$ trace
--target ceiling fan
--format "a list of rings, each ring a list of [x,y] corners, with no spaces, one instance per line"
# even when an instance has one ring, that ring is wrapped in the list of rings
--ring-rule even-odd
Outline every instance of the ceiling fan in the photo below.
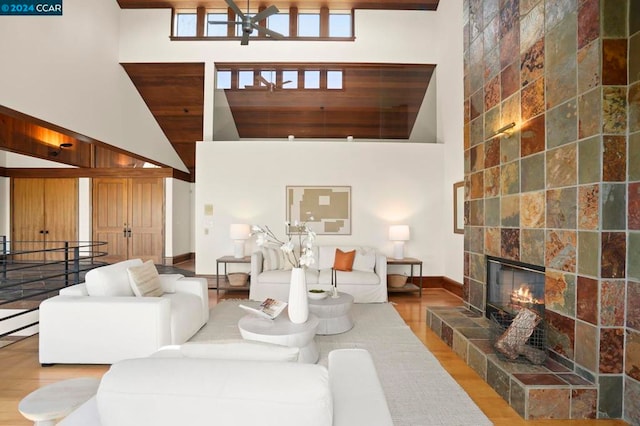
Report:
[[[241,25],[242,31],[241,45],[248,45],[250,36],[253,31],[256,30],[261,33],[263,33],[274,39],[281,39],[285,37],[282,34],[260,25],[257,23],[272,15],[277,14],[280,10],[274,5],[272,5],[260,12],[254,15],[249,15],[249,0],[247,0],[247,14],[243,13],[239,7],[235,4],[233,0],[225,0],[229,7],[235,12],[236,16],[240,18],[240,21],[209,21],[209,24],[226,24]]]
[[[284,81],[280,83],[276,83],[268,81],[267,79],[262,76],[258,76],[257,78],[261,85],[261,86],[266,87],[269,91],[273,92],[276,89],[282,89],[284,85],[285,85],[292,82],[291,80]]]

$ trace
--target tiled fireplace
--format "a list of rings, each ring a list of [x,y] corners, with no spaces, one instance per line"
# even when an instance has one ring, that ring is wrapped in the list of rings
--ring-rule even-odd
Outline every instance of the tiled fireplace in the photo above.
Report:
[[[465,216],[463,288],[466,312],[430,311],[431,327],[477,370],[520,414],[545,417],[542,404],[571,416],[618,418],[640,425],[640,53],[640,0],[463,0],[464,86],[464,154]],[[486,309],[487,255],[545,267],[544,313],[548,331],[547,342],[551,367],[530,384],[531,377],[494,358],[482,336]],[[496,129],[515,122],[511,135],[496,135]],[[559,366],[568,370],[567,377],[555,370]],[[584,378],[596,386],[584,385]]]

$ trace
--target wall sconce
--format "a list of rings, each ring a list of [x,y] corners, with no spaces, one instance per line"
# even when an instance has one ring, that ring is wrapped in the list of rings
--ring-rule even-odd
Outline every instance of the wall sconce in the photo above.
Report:
[[[49,156],[57,157],[62,151],[62,149],[64,149],[72,147],[74,145],[71,143],[63,143],[59,145],[58,150],[54,151],[49,151]]]
[[[408,241],[410,238],[410,231],[408,225],[393,225],[389,227],[389,240],[394,241],[394,259],[403,259],[404,257],[403,250],[404,252],[404,241]]]
[[[230,224],[230,239],[234,240],[234,258],[244,258],[244,248],[245,240],[249,239],[251,234],[250,225],[246,224]]]
[[[354,138],[352,135],[348,135],[350,136],[347,136],[347,142],[353,142]]]
[[[292,142],[293,140],[294,142],[295,137],[294,135],[288,135],[288,141]]]
[[[503,134],[507,137],[511,136],[512,131],[511,131],[516,125],[515,121],[510,123],[500,128],[494,133],[493,137]]]

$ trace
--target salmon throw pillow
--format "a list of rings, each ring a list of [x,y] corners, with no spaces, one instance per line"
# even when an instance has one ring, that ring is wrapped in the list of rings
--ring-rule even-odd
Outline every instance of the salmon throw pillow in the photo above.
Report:
[[[345,271],[349,272],[353,270],[352,269],[355,257],[355,250],[350,251],[348,252],[344,252],[339,249],[336,249],[334,264],[334,269],[340,271]]]

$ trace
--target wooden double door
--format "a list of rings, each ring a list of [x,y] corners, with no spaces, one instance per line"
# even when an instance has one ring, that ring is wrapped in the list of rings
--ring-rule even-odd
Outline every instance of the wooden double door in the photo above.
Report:
[[[26,253],[14,256],[14,260],[37,261],[64,260],[65,252],[57,249],[63,249],[66,241],[75,244],[78,237],[77,227],[78,223],[78,179],[72,178],[11,178],[11,238],[13,251]]]
[[[92,191],[93,241],[107,241],[106,250],[109,256],[100,259],[111,263],[133,258],[140,258],[144,260],[152,260],[157,264],[162,264],[164,247],[164,180],[160,178],[94,178]]]

